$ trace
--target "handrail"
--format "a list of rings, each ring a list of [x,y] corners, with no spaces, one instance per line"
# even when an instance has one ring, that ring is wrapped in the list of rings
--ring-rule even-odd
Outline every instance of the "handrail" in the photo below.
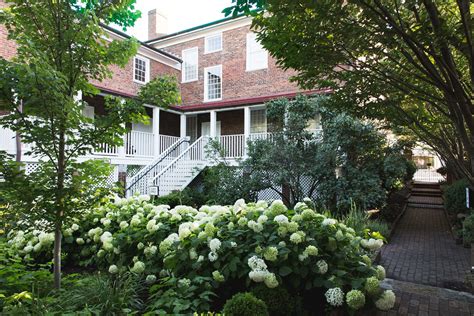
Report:
[[[153,183],[172,167],[185,155],[195,147],[199,144],[203,142],[204,139],[208,139],[210,137],[208,136],[202,136],[199,138],[185,150],[177,157],[164,168],[152,179],[151,179],[149,183]]]
[[[135,175],[130,179],[131,184],[127,187],[125,191],[129,190],[144,177],[153,169],[165,159],[179,146],[185,142],[189,142],[189,137],[184,137],[180,138],[160,155],[156,160],[141,170]],[[138,176],[138,179],[134,179],[137,178]]]

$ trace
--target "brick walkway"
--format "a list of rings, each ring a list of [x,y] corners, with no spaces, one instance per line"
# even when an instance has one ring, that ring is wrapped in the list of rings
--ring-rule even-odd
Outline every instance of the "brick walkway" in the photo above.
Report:
[[[409,199],[409,206],[398,224],[389,244],[382,248],[380,262],[386,269],[388,278],[384,282],[383,287],[394,291],[397,296],[396,304],[393,310],[386,312],[378,312],[376,316],[397,315],[433,315],[474,316],[474,295],[456,290],[466,290],[464,282],[470,268],[470,249],[455,244],[443,209],[438,197],[425,196],[418,194]]]
[[[405,213],[398,224],[396,231],[389,244],[382,249],[380,263],[387,269],[387,277],[399,280],[441,287],[452,287],[459,283],[463,283],[470,268],[470,249],[465,248],[460,245],[456,245],[451,233],[443,210],[439,209],[408,207]]]
[[[455,291],[447,289],[388,279],[381,284],[383,288],[393,290],[397,297],[395,307],[391,310],[387,312],[377,312],[375,316],[409,315],[430,316],[470,316],[474,315],[474,295],[462,292]]]

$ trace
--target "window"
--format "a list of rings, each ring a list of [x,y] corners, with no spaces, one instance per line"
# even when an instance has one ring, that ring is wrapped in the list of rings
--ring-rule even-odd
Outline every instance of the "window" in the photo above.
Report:
[[[147,83],[149,80],[150,64],[149,59],[141,57],[136,56],[134,59],[134,81],[140,83]]]
[[[317,114],[315,118],[308,121],[308,126],[306,130],[313,132],[322,129],[321,123],[321,119],[320,114]]]
[[[252,134],[255,133],[266,133],[267,131],[267,125],[266,110],[264,109],[259,109],[257,110],[251,110],[251,118],[250,131]]]
[[[196,47],[188,49],[182,51],[183,64],[182,65],[182,82],[189,82],[198,80],[198,49],[199,48]]]
[[[222,99],[222,65],[217,65],[219,66],[209,67],[204,69],[205,78],[204,87],[204,101],[211,101],[218,100]]]
[[[88,118],[93,119],[95,118],[95,108],[93,106],[85,105],[82,112],[83,112],[83,115]]]
[[[217,34],[211,35],[205,37],[205,53],[210,53],[220,51],[222,50],[222,33]]]
[[[246,70],[249,71],[268,68],[268,54],[267,52],[256,39],[256,33],[248,33],[247,36],[246,59]]]

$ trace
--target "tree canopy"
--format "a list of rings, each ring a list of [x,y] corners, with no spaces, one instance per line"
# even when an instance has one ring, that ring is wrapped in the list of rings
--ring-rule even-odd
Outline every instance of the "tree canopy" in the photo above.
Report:
[[[97,201],[100,195],[94,195],[93,189],[111,173],[105,161],[85,161],[77,158],[91,152],[102,144],[117,146],[123,144],[123,134],[127,132],[126,123],[146,121],[143,102],[156,102],[159,107],[179,102],[179,93],[175,79],[168,77],[156,78],[134,99],[127,99],[111,96],[105,98],[105,113],[91,118],[84,115],[83,110],[87,103],[77,95],[93,96],[101,92],[89,82],[93,80],[101,81],[112,76],[111,65],[125,66],[137,51],[138,41],[134,38],[119,40],[110,39],[101,25],[113,23],[124,28],[133,25],[141,13],[133,8],[135,0],[115,0],[107,1],[85,0],[30,1],[24,0],[12,0],[7,2],[8,6],[0,12],[0,23],[7,28],[8,38],[17,43],[17,55],[11,60],[0,59],[0,108],[8,113],[0,118],[0,125],[16,132],[24,143],[31,145],[27,154],[38,159],[39,168],[30,176],[23,175],[23,179],[18,179],[19,174],[11,169],[11,162],[2,161],[2,168],[7,182],[3,187],[8,191],[4,198],[12,197],[9,201],[19,200],[14,206],[17,212],[23,211],[31,221],[39,220],[55,233],[54,266],[56,288],[60,286],[60,264],[62,230],[63,224],[80,211]]]
[[[467,177],[474,185],[474,134],[473,101],[474,79],[473,4],[467,0],[431,1],[412,0],[406,1],[354,0],[345,1],[261,0],[235,0],[233,6],[224,10],[228,14],[247,13],[255,16],[253,23],[259,39],[283,68],[292,68],[299,72],[294,78],[302,88],[332,87],[334,91],[333,106],[340,108],[362,117],[374,118],[385,121],[390,128],[399,132],[410,133],[433,148],[447,164],[457,177]],[[255,9],[265,9],[265,11],[251,11]]]

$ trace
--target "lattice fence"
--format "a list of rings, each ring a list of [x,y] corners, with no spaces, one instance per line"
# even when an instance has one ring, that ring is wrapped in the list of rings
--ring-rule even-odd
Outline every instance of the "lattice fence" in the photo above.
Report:
[[[30,174],[37,170],[39,168],[39,164],[37,163],[27,163],[24,165],[25,171],[26,174]]]

